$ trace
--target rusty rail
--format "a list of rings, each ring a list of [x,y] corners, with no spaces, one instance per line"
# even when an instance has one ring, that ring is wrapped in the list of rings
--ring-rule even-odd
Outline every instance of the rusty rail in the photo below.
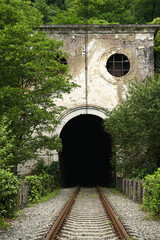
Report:
[[[114,212],[109,202],[106,197],[105,197],[103,193],[100,189],[100,188],[97,187],[97,190],[100,196],[100,198],[104,206],[107,210],[107,211],[109,214],[115,227],[119,234],[122,240],[130,240],[130,238],[128,234],[123,226]]]
[[[64,207],[62,211],[57,219],[53,225],[49,230],[46,235],[43,239],[44,240],[53,240],[55,237],[59,229],[65,218],[70,210],[72,205],[80,190],[80,187],[77,187],[74,193]]]

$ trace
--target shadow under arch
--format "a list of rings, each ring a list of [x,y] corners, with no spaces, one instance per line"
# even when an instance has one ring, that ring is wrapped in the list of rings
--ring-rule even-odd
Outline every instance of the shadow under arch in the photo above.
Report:
[[[63,127],[60,133],[60,138],[62,139],[63,149],[59,154],[60,174],[61,183],[63,187],[68,187],[80,185],[81,186],[109,186],[112,180],[111,173],[111,166],[110,162],[111,152],[111,140],[110,135],[105,132],[103,126],[103,118],[95,115],[96,114],[80,114],[70,119]]]

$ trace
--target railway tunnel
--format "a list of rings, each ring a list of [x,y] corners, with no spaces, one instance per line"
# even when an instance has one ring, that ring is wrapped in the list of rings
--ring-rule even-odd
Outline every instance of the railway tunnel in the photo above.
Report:
[[[63,145],[62,152],[59,153],[60,175],[61,183],[63,187],[82,186],[90,187],[93,186],[109,186],[112,180],[111,173],[111,166],[110,162],[111,152],[111,140],[110,135],[105,132],[103,126],[103,119],[97,116],[89,114],[84,114],[73,118],[64,126],[61,132],[60,136]]]

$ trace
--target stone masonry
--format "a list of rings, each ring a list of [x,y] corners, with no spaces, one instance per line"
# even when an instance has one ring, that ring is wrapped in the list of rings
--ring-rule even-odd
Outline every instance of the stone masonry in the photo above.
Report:
[[[72,78],[80,87],[76,88],[69,94],[64,94],[63,99],[57,100],[57,105],[62,105],[67,107],[66,111],[61,114],[61,123],[57,129],[57,134],[59,134],[66,123],[74,117],[83,114],[92,114],[105,119],[105,109],[113,109],[125,99],[128,81],[135,81],[136,77],[139,81],[143,82],[147,76],[153,76],[154,72],[154,36],[159,27],[158,25],[46,25],[41,26],[41,30],[47,32],[50,38],[64,41],[64,51],[67,52],[68,56],[66,60],[69,67]],[[128,58],[130,66],[128,73],[123,76],[116,77],[109,73],[106,66],[108,59],[114,54],[123,54]],[[29,170],[30,163],[27,163],[25,167],[19,166],[20,171],[24,172],[27,168]],[[58,160],[58,155],[55,151],[52,160]]]

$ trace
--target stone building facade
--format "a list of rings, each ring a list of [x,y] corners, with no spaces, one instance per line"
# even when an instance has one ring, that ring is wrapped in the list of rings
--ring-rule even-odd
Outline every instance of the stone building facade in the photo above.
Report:
[[[59,134],[67,122],[73,118],[82,114],[92,114],[105,119],[105,109],[113,109],[125,99],[128,81],[134,81],[136,77],[138,80],[143,82],[147,76],[153,76],[154,72],[154,38],[155,34],[158,29],[158,25],[46,25],[41,27],[41,30],[47,32],[50,38],[64,41],[64,51],[68,53],[68,56],[66,60],[69,67],[72,80],[81,86],[73,90],[70,94],[66,94],[63,96],[63,100],[57,100],[57,105],[62,105],[67,107],[67,110],[62,113],[61,117],[61,123],[57,129],[57,133]],[[30,169],[31,163],[24,167],[20,166],[19,169],[22,171]],[[58,160],[58,154],[54,151],[54,160]]]

